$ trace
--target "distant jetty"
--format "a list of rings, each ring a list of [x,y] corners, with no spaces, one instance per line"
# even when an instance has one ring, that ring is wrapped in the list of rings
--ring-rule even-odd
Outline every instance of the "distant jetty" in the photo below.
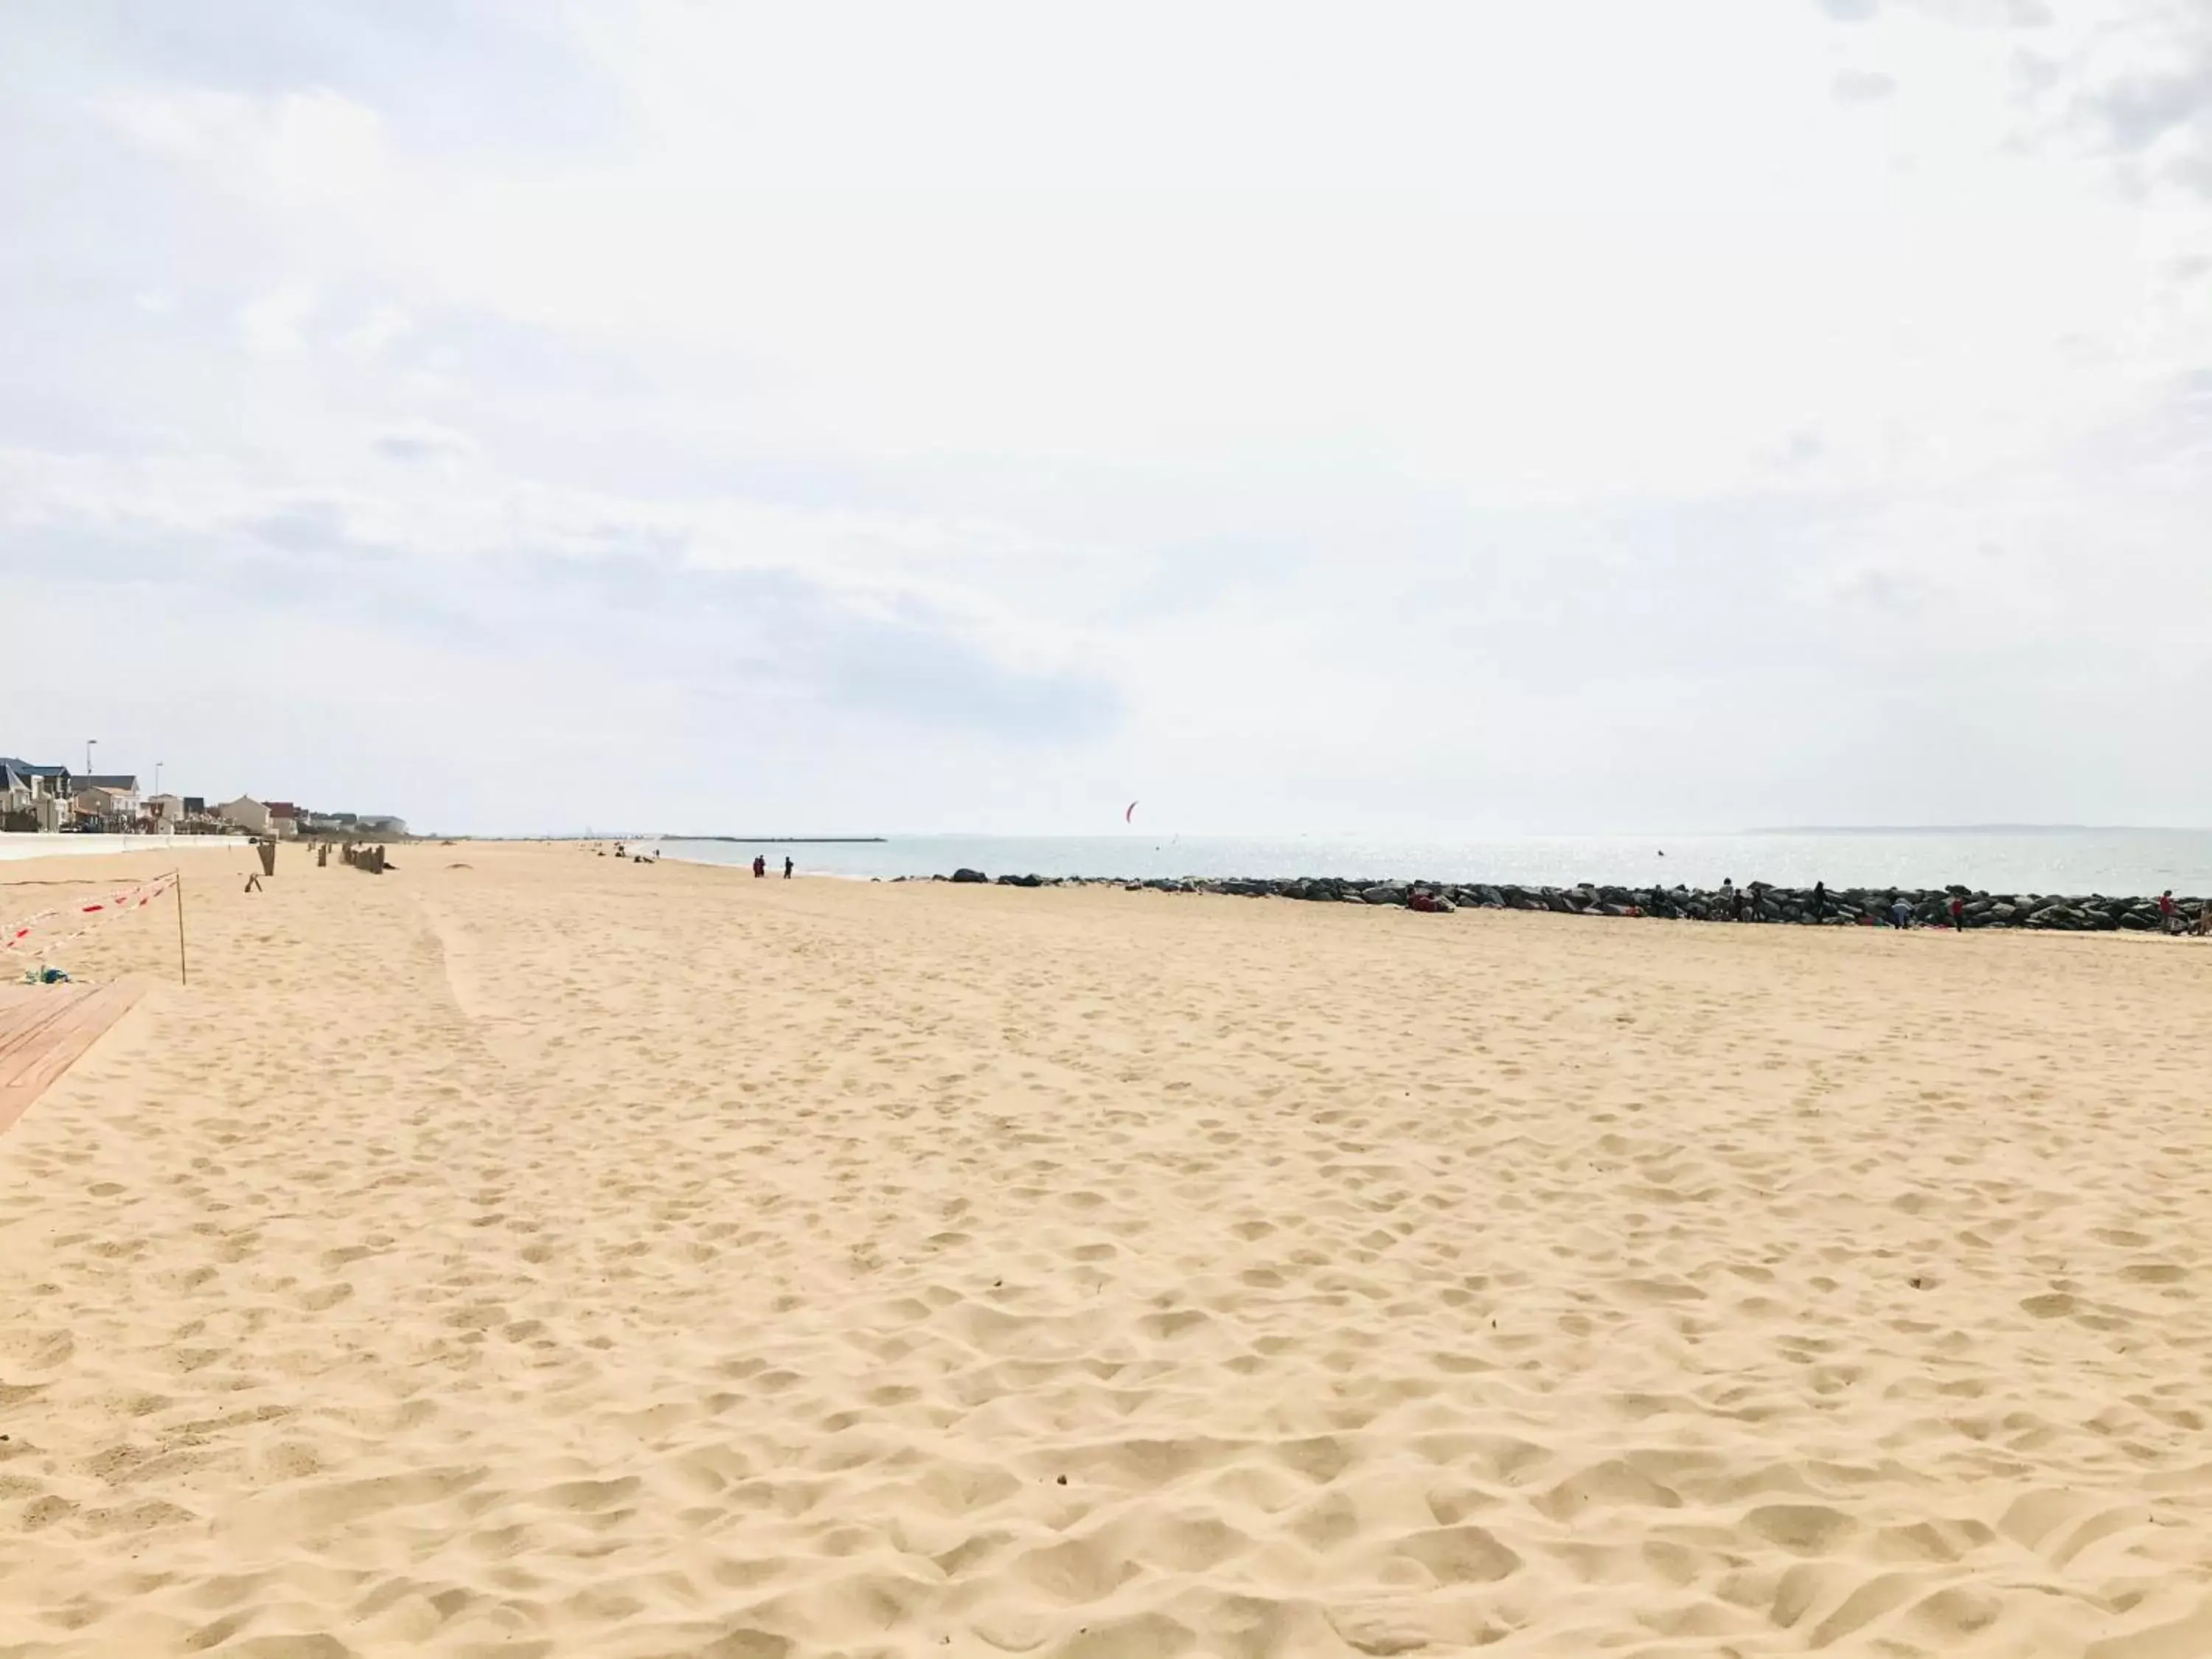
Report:
[[[1816,891],[1752,882],[1734,890],[1586,884],[1565,887],[1338,878],[1141,879],[1001,875],[994,880],[975,869],[962,869],[951,875],[908,878],[1019,887],[1108,885],[1139,891],[1212,894],[1441,910],[1483,908],[1699,921],[1836,925],[1887,925],[1902,899],[1912,926],[1950,926],[1952,899],[1960,901],[1960,921],[1966,929],[2014,928],[2070,932],[2158,931],[2166,925],[2158,897],[1993,893],[1959,885],[1939,888],[1851,886]],[[2178,921],[2193,926],[2205,908],[2206,900],[2176,895],[2173,902]]]
[[[658,835],[641,838],[665,841],[680,841],[750,845],[857,845],[882,844],[888,839],[884,836],[741,836],[724,835]]]

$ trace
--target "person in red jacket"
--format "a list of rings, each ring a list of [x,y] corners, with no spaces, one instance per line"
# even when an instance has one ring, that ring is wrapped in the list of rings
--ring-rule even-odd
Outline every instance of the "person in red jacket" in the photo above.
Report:
[[[2164,932],[2171,935],[2179,931],[2177,908],[2170,889],[2162,892],[2159,901],[2159,908]]]
[[[1954,932],[1964,933],[1964,902],[1961,896],[1954,894],[1950,897],[1948,908]]]

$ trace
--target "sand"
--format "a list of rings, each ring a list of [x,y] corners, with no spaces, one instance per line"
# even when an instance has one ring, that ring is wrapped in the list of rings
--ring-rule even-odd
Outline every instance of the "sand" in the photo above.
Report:
[[[194,981],[155,989],[0,1141],[0,1655],[1042,1655],[1093,1659],[1349,1654],[2196,1656],[2212,1653],[2211,1155],[2203,1120],[2212,1038],[2212,948],[2154,939],[1873,933],[1385,910],[1221,898],[779,880],[549,848],[410,846],[381,879],[286,852],[267,892],[189,877]],[[174,944],[165,918],[119,923],[73,966],[160,974]]]

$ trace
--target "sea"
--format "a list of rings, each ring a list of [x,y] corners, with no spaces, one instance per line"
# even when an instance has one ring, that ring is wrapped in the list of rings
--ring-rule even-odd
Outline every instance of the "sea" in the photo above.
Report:
[[[1791,830],[1728,834],[1565,836],[1423,841],[1339,836],[1228,837],[1127,835],[1082,837],[890,836],[872,842],[668,839],[654,842],[666,858],[746,866],[760,854],[779,874],[787,854],[805,874],[886,879],[947,875],[964,866],[987,873],[1125,878],[1321,876],[1565,886],[1578,884],[1717,887],[1723,878],[1790,886],[1930,888],[1956,883],[1994,893],[2212,896],[2212,830],[1998,827],[1961,829]]]

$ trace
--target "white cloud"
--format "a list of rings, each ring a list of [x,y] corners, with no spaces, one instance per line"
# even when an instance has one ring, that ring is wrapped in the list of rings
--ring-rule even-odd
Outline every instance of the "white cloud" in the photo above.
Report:
[[[341,349],[356,358],[368,359],[380,356],[408,334],[413,326],[413,319],[398,308],[386,304],[372,307],[357,323],[340,336],[337,343]]]
[[[213,183],[250,197],[264,194],[276,203],[290,208],[357,207],[388,185],[392,165],[381,122],[374,111],[326,89],[309,89],[264,99],[192,88],[158,93],[135,91],[103,99],[95,108],[114,129],[149,152],[198,169]]]
[[[240,337],[249,351],[266,356],[297,353],[307,348],[306,328],[316,308],[316,297],[312,290],[303,287],[291,287],[264,294],[240,307],[238,319]]]
[[[391,428],[378,434],[374,442],[377,452],[386,459],[406,464],[454,464],[474,457],[477,447],[466,434],[428,422],[416,422]]]
[[[1833,83],[1834,96],[1845,104],[1872,104],[1887,100],[1896,93],[1897,84],[1893,77],[1878,70],[1847,70],[1838,74]]]

